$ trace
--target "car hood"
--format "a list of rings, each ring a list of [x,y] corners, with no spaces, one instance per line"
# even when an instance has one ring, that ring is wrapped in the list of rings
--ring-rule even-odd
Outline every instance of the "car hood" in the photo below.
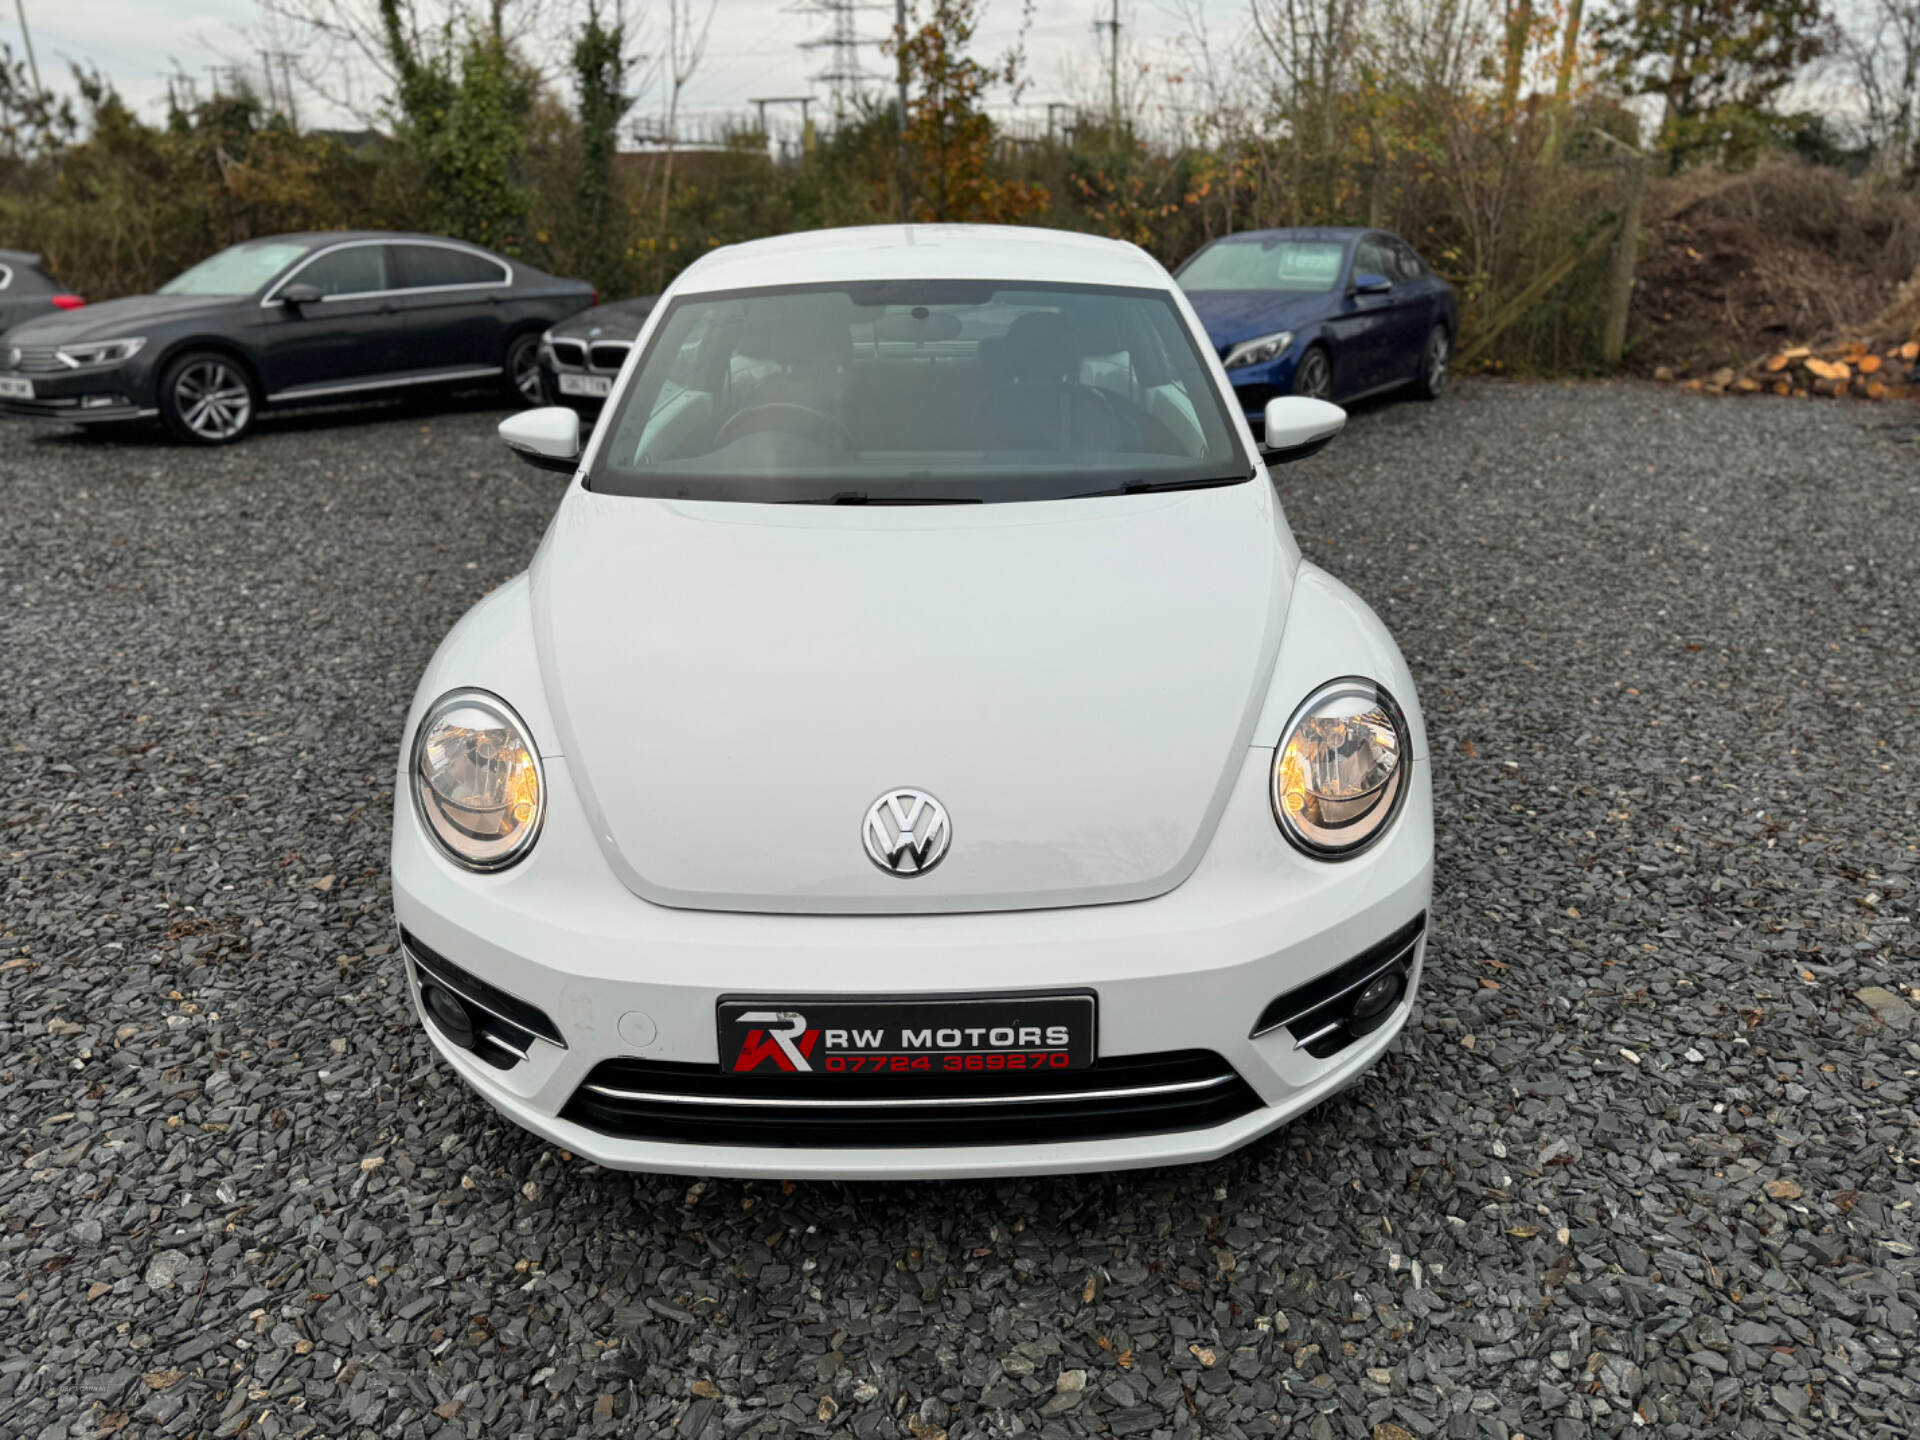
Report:
[[[1331,294],[1290,294],[1261,291],[1187,291],[1188,300],[1207,331],[1210,342],[1223,354],[1231,346],[1253,337],[1287,329],[1297,329],[1325,316],[1336,298]]]
[[[80,341],[121,338],[140,334],[140,326],[220,309],[235,304],[235,297],[195,295],[165,295],[154,294],[124,297],[90,304],[76,310],[49,314],[23,323],[7,332],[10,343],[25,345],[56,345]]]
[[[623,340],[630,341],[636,338],[657,300],[658,296],[642,296],[595,306],[574,315],[553,327],[553,334],[569,338]]]
[[[1014,909],[1139,899],[1174,888],[1197,866],[1243,762],[1273,662],[1296,565],[1269,486],[1255,482],[1171,495],[949,507],[862,509],[663,501],[574,492],[562,506],[532,566],[532,608],[542,676],[568,769],[607,861],[633,891],[658,903],[706,909],[847,913]],[[951,848],[938,867],[904,880],[870,862],[861,841],[868,812],[885,793],[909,787],[932,794],[950,816]]]

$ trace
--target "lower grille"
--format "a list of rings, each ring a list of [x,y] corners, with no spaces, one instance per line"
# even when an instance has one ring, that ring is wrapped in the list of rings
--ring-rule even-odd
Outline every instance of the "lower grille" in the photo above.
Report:
[[[635,1140],[783,1148],[868,1148],[1042,1143],[1126,1137],[1210,1128],[1262,1107],[1258,1096],[1224,1059],[1208,1050],[1104,1058],[1085,1070],[981,1075],[885,1074],[868,1077],[797,1076],[783,1081],[756,1076],[733,1076],[713,1066],[624,1059],[605,1061],[592,1071],[563,1111],[563,1117],[601,1133]]]
[[[402,930],[402,946],[420,984],[435,984],[463,1001],[474,1028],[472,1051],[480,1058],[504,1070],[525,1059],[536,1037],[565,1049],[565,1041],[546,1013],[453,964]]]
[[[1409,981],[1415,952],[1427,919],[1424,912],[1385,939],[1331,971],[1274,999],[1263,1011],[1251,1033],[1256,1037],[1285,1026],[1298,1047],[1319,1060],[1337,1053],[1372,1028],[1349,1028],[1353,1003],[1372,979],[1394,971]]]
[[[557,362],[574,368],[583,368],[586,362],[584,345],[580,341],[556,339],[551,342],[551,349]]]

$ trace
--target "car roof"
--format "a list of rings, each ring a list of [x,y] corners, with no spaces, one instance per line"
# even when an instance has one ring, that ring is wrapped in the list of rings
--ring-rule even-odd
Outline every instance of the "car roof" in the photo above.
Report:
[[[1240,241],[1262,241],[1279,238],[1299,240],[1312,240],[1346,242],[1371,233],[1389,233],[1374,227],[1284,227],[1270,229],[1242,231],[1220,237],[1215,243],[1230,243]]]
[[[417,232],[401,232],[367,229],[352,230],[291,232],[254,237],[245,243],[267,243],[294,242],[316,247],[352,241],[423,241],[443,243],[492,254],[488,247],[453,237]]]
[[[0,248],[0,263],[23,268],[39,268],[42,258],[38,253]]]
[[[1170,289],[1170,276],[1142,250],[1129,243],[1074,232],[1034,227],[946,224],[898,224],[812,231],[751,241],[709,252],[680,276],[675,287],[683,293],[725,291],[775,283],[796,284],[903,279],[978,279]]]

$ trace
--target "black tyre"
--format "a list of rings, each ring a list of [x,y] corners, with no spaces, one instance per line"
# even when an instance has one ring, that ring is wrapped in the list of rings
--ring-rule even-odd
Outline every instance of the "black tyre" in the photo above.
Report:
[[[1435,325],[1430,332],[1422,356],[1420,372],[1415,381],[1415,392],[1421,399],[1432,400],[1438,398],[1445,388],[1450,377],[1451,337],[1445,325]]]
[[[258,388],[246,368],[231,356],[218,351],[192,350],[173,358],[164,369],[159,386],[158,407],[163,424],[175,438],[187,444],[213,446],[235,443],[251,431],[259,406]]]
[[[507,350],[504,368],[506,385],[511,398],[525,406],[538,407],[548,403],[538,361],[539,336],[534,332],[523,332],[512,339]]]
[[[1296,365],[1291,384],[1291,394],[1320,399],[1330,399],[1332,384],[1330,356],[1323,347],[1316,345],[1307,350]]]

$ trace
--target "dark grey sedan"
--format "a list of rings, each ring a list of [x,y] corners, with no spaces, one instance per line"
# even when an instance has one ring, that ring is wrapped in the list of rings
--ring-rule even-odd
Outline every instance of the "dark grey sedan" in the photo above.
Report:
[[[427,235],[366,231],[289,234],[249,241],[212,255],[151,294],[113,300],[18,325],[0,343],[0,413],[52,421],[95,422],[157,418],[182,442],[213,445],[235,442],[250,430],[261,409],[491,380],[522,404],[540,400],[537,350],[542,330],[594,300],[590,284],[556,277],[468,243]]]
[[[658,295],[648,295],[593,306],[565,319],[542,335],[539,362],[546,400],[580,409],[596,409],[609,394],[611,385],[655,305]]]
[[[0,332],[35,317],[79,309],[85,302],[81,297],[68,291],[49,276],[40,255],[16,250],[0,249]]]

